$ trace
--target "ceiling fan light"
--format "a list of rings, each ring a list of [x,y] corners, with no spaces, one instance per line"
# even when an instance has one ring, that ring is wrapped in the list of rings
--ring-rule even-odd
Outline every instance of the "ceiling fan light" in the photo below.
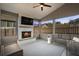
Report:
[[[42,7],[43,7],[43,5],[39,6]]]

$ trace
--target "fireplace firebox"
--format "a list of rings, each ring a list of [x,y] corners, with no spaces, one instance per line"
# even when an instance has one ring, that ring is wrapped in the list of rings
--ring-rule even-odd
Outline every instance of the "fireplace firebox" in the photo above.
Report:
[[[22,38],[27,38],[31,37],[31,31],[26,31],[22,32]]]

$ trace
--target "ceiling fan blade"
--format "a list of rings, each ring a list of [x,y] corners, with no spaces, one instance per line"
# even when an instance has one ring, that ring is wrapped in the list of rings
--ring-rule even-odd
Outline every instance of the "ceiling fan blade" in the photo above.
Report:
[[[32,7],[35,8],[40,6],[41,7],[41,11],[43,11],[43,7],[53,7],[50,5],[48,5],[44,3],[38,3],[40,4]]]
[[[40,5],[44,5],[44,3],[39,3]]]
[[[42,6],[49,7],[53,7],[50,5],[45,4]]]
[[[39,7],[41,5],[35,5],[37,6],[33,6],[33,8]]]

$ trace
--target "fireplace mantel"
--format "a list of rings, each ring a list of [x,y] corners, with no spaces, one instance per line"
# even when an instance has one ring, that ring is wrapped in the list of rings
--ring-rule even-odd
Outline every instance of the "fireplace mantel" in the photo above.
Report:
[[[33,28],[33,25],[19,25],[20,28]]]

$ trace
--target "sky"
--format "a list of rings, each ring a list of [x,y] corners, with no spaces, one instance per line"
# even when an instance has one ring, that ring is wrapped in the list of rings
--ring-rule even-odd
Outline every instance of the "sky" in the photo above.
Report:
[[[67,23],[71,20],[73,20],[79,18],[79,15],[76,15],[72,16],[66,17],[55,19],[56,22],[61,22],[62,24]],[[42,23],[41,24],[49,23],[53,23],[53,19],[50,20],[40,22]],[[34,21],[34,25],[38,25],[39,23],[36,21]]]
[[[71,20],[73,20],[79,18],[79,15],[73,15],[75,16],[71,16],[62,18],[56,19],[56,23],[58,21],[62,23],[62,24],[67,23]]]
[[[53,20],[49,20],[45,21],[42,21],[41,24],[49,23],[53,23]]]

